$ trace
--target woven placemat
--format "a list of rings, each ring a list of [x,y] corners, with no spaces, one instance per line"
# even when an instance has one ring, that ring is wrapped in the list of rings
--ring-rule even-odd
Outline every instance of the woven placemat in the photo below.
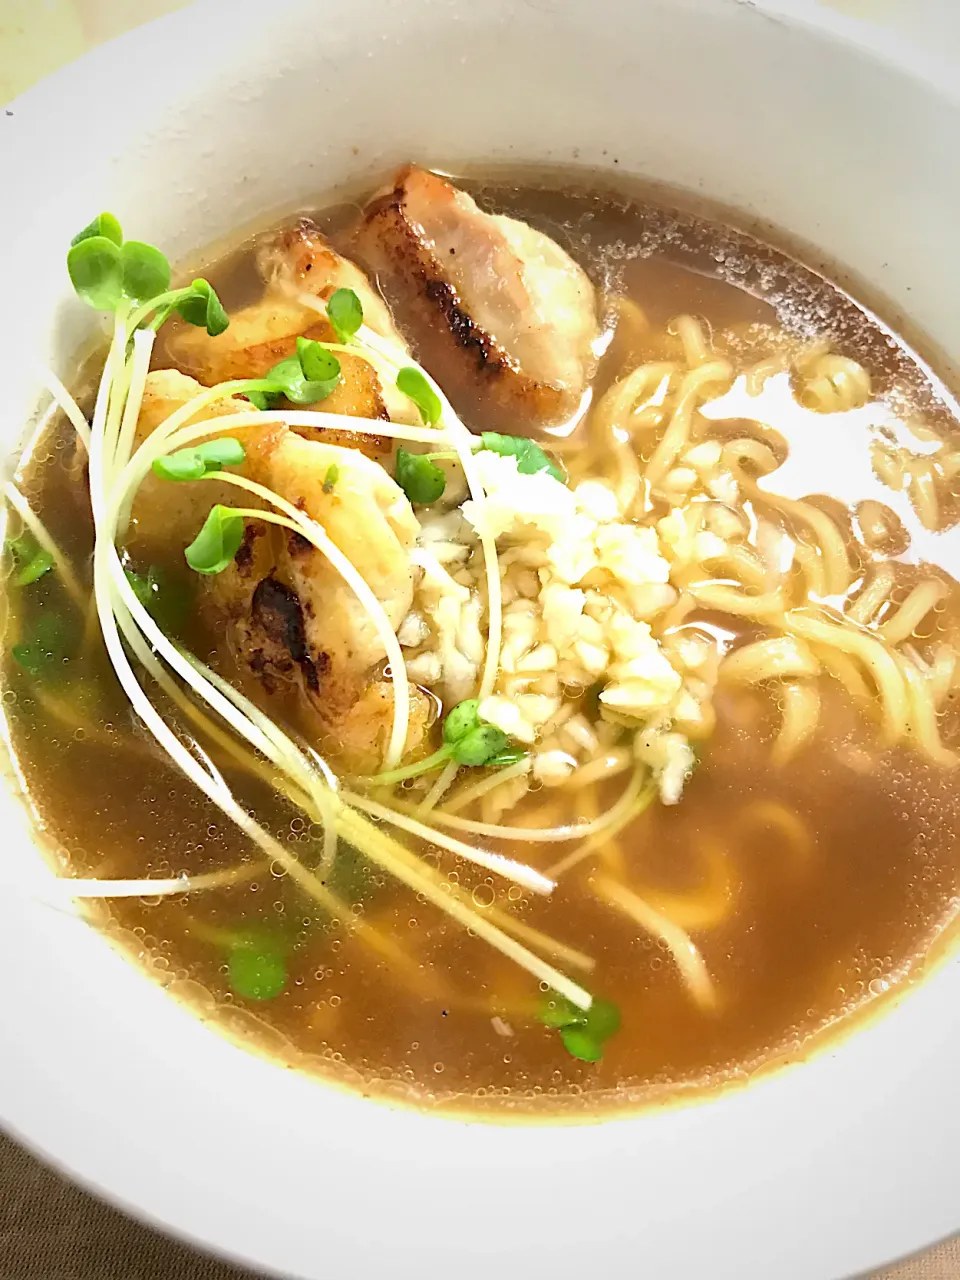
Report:
[[[206,1256],[139,1223],[67,1181],[10,1140],[0,1135],[0,1280],[259,1280],[255,1274]],[[923,1256],[872,1276],[869,1280],[960,1280],[960,1237]]]

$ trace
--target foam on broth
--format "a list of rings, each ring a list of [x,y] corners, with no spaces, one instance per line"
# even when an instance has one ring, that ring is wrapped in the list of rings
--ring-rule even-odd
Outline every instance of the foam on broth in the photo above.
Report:
[[[908,979],[932,941],[951,920],[960,890],[957,792],[954,777],[906,750],[884,751],[836,686],[824,686],[823,720],[816,741],[785,769],[769,763],[776,716],[767,697],[754,691],[720,693],[717,726],[680,806],[650,808],[618,840],[635,886],[661,905],[681,902],[720,996],[716,1013],[693,1005],[663,947],[583,893],[584,869],[563,880],[551,900],[521,903],[523,919],[597,957],[591,986],[621,1006],[624,1025],[596,1066],[575,1061],[532,1016],[538,994],[530,978],[443,920],[434,909],[376,873],[361,872],[342,890],[412,963],[380,958],[319,912],[283,875],[264,875],[252,884],[190,897],[112,902],[104,925],[174,992],[201,1004],[215,1022],[286,1059],[386,1096],[482,1113],[601,1114],[739,1080],[771,1061],[807,1055],[822,1034]],[[817,274],[733,228],[641,198],[511,182],[472,185],[482,203],[528,220],[557,237],[599,280],[622,289],[642,306],[655,333],[681,312],[703,318],[718,350],[758,359],[787,333],[831,337],[870,371],[877,396],[908,406],[947,439],[960,442],[960,431],[944,388],[881,323]],[[46,834],[75,875],[119,877],[195,873],[231,864],[246,852],[242,839],[163,759],[140,730],[95,648],[70,657],[70,699],[53,683],[38,695],[8,663],[6,704],[13,746]],[[871,477],[869,446],[886,428],[874,425],[832,441],[830,416],[809,414],[784,433],[797,464],[772,478],[845,505],[869,495],[848,491],[851,466]],[[25,476],[26,492],[51,532],[83,570],[92,541],[85,491],[77,482],[72,439],[60,424],[39,444]],[[245,1003],[229,992],[221,940],[252,921],[283,933],[292,947],[289,984],[276,1000]],[[957,573],[960,496],[954,492],[935,535],[913,521],[907,563],[923,560]],[[299,850],[317,839],[297,812],[238,778],[236,793]],[[648,331],[622,325],[604,357],[598,389],[647,356]],[[249,300],[256,287],[243,246],[209,271],[228,308]],[[476,903],[516,907],[521,893],[482,875],[468,877]],[[956,644],[960,621],[956,589],[930,625]],[[205,660],[216,661],[217,638],[189,619],[182,632]],[[59,588],[51,574],[36,586],[31,609],[55,611]],[[947,744],[957,743],[958,711],[948,706],[940,729]],[[334,235],[350,211],[339,206],[318,216]],[[704,615],[702,621],[745,635],[752,624]],[[166,572],[184,582],[181,556],[173,548]],[[595,799],[600,812],[619,794],[613,782]],[[571,818],[562,795],[556,798],[557,821]],[[520,804],[542,805],[542,792]]]

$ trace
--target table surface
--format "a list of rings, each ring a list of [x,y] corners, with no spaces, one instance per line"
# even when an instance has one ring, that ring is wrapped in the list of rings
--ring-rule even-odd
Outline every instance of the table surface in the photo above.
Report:
[[[208,1257],[130,1219],[59,1176],[13,1142],[0,1136],[0,1280],[251,1280],[252,1274]],[[186,6],[189,0],[0,0],[0,102],[6,101],[95,44],[157,16]],[[874,1276],[870,1280],[958,1280],[960,1276],[960,1238]],[[856,14],[881,13],[895,22],[904,11],[902,0],[832,0],[835,6]],[[911,0],[913,14],[929,0]]]

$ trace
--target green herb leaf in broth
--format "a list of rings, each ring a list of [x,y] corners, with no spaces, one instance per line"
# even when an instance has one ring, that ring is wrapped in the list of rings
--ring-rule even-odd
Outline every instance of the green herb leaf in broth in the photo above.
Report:
[[[7,545],[13,558],[15,569],[13,581],[16,586],[23,587],[31,585],[37,581],[53,567],[54,561],[50,553],[38,545],[30,533],[25,530],[21,535],[8,541]]]
[[[507,457],[512,456],[517,459],[517,466],[519,474],[532,475],[544,470],[560,483],[565,483],[566,477],[559,465],[535,442],[523,437],[516,437],[490,432],[483,432],[480,437],[483,449]]]
[[[243,541],[244,521],[234,510],[217,503],[211,510],[195,540],[185,548],[185,558],[189,566],[197,572],[207,575],[215,575],[225,570],[233,560]]]
[[[441,401],[421,370],[413,366],[409,366],[400,370],[397,377],[397,388],[417,405],[423,422],[426,426],[435,426],[439,420],[442,412]]]
[[[605,1042],[620,1029],[621,1017],[619,1007],[609,1000],[595,999],[588,1011],[581,1010],[560,995],[553,993],[540,1011],[539,1021],[549,1029],[558,1031],[562,1042],[568,1053],[579,1060],[590,1063],[598,1062],[602,1058]]]
[[[251,936],[249,940],[241,941],[229,951],[227,963],[229,983],[232,991],[243,999],[257,1001],[274,1000],[286,988],[288,975],[286,960],[281,948],[269,941]]]
[[[49,606],[42,606],[23,640],[12,646],[11,653],[18,666],[29,675],[38,678],[49,676],[58,672],[72,652],[74,637],[66,619],[58,610]]]
[[[333,293],[327,303],[327,315],[340,343],[345,344],[357,333],[363,322],[363,311],[359,297],[353,289],[341,288]]]
[[[438,500],[445,490],[446,482],[445,472],[425,455],[410,452],[401,447],[397,451],[395,474],[397,482],[413,505],[428,505]]]

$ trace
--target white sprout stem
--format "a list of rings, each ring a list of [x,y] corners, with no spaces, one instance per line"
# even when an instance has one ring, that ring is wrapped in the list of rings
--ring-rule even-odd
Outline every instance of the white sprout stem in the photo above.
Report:
[[[513,881],[525,888],[545,896],[551,894],[556,883],[533,868],[502,855],[475,848],[437,832],[428,826],[389,807],[351,791],[344,790],[342,794],[345,801],[357,809],[420,838],[441,846],[473,863]]]
[[[157,639],[162,658],[184,657],[154,626],[123,574],[116,547],[117,523],[137,467],[127,453],[132,442],[123,425],[137,419],[126,414],[128,392],[132,395],[138,412],[142,395],[137,354],[126,362],[127,327],[125,313],[118,315],[113,340],[98,393],[90,434],[90,489],[95,528],[94,569],[94,601],[106,650],[119,682],[138,717],[179,770],[258,847],[287,870],[293,879],[322,902],[331,897],[320,881],[237,804],[227,784],[204,752],[202,763],[185,747],[143,690],[123,649],[121,631],[150,674],[162,673],[165,687],[174,688],[145,641]],[[589,1010],[591,995],[460,900],[451,887],[433,883],[429,868],[353,808],[341,807],[336,820],[339,832],[370,859],[577,1006]],[[268,745],[267,758],[299,787],[319,780],[302,752],[274,726],[271,734],[250,716],[236,721],[228,711],[227,722],[247,740]],[[172,417],[140,447],[137,460],[145,475],[153,458],[167,449],[171,435],[201,408],[197,400],[210,403],[231,390],[222,386],[197,398]],[[227,705],[242,711],[242,695],[227,696],[201,673],[202,664],[188,663],[193,673],[184,677],[195,691],[222,716]],[[275,495],[235,475],[228,479],[285,511],[306,536],[315,531],[326,541],[324,530]],[[72,882],[77,895],[87,883],[91,896],[103,896],[106,887],[137,882]],[[306,803],[321,813],[319,786],[307,785]],[[140,882],[155,896],[161,883],[174,884],[177,892],[190,891],[180,882]],[[197,877],[187,884],[210,887],[209,878]],[[401,653],[398,667],[406,680]]]
[[[564,875],[601,850],[608,842],[612,840],[630,823],[644,812],[656,795],[656,782],[646,782],[639,792],[634,803],[622,810],[615,821],[585,840],[581,845],[547,868],[547,873],[558,880]]]
[[[400,426],[385,421],[303,410],[289,411],[246,411],[193,420],[198,410],[192,408],[201,400],[200,411],[209,404],[212,398],[204,395],[196,397],[184,407],[193,409],[188,415],[180,409],[151,433],[134,454],[131,465],[134,480],[124,480],[125,487],[139,486],[156,458],[198,439],[267,424],[275,424],[324,430],[349,430],[358,435],[376,435],[422,444],[449,444],[443,432],[435,428],[420,428]],[[175,418],[179,419],[170,430],[167,425]]]
[[[439,825],[447,826],[453,829],[497,839],[513,840],[531,843],[557,843],[580,839],[615,826],[625,812],[629,812],[642,791],[645,772],[642,766],[638,766],[626,787],[615,804],[608,812],[588,822],[536,830],[529,828],[486,823],[464,818],[441,809],[432,810],[433,820]],[[410,806],[396,801],[400,813],[413,813],[419,811]]]
[[[131,880],[58,877],[53,891],[73,899],[153,897],[158,896],[171,896],[228,887],[250,881],[265,870],[267,864],[262,860],[235,868],[192,876],[185,874],[176,878]]]
[[[506,782],[528,774],[532,767],[532,758],[528,755],[515,764],[498,770],[475,783],[459,790],[446,804],[444,813],[457,813]]]
[[[68,560],[40,520],[32,510],[25,498],[13,483],[7,482],[2,485],[2,491],[10,505],[17,513],[34,538],[38,546],[50,555],[60,579],[74,603],[82,610],[86,607],[90,594],[78,580]]]
[[[49,368],[43,368],[42,375],[44,384],[51,395],[73,425],[88,454],[90,446],[90,425],[76,401],[56,375]]]
[[[154,650],[162,654],[164,661],[239,734],[247,739],[253,747],[280,769],[285,760],[273,743],[254,726],[250,725],[233,704],[203,679],[193,666],[167,638],[138,599],[126,577],[114,546],[109,553],[110,584],[114,603],[119,603],[131,617],[136,628],[146,639]],[[142,649],[138,649],[136,657],[147,666]]]
[[[459,765],[455,760],[451,760],[443,769],[424,799],[416,808],[416,812],[422,816],[430,813],[446,793],[454,781],[459,770]]]
[[[341,818],[341,835],[361,849],[366,856],[439,907],[451,917],[583,1010],[588,1010],[592,1004],[592,996],[481,915],[461,902],[450,890],[435,885],[427,874],[417,866],[415,857],[404,851],[410,862],[396,858],[384,858],[377,839],[368,831],[356,832],[356,825],[367,821],[350,808],[344,808]],[[390,839],[373,828],[373,833],[383,839]]]
[[[91,430],[88,470],[91,506],[95,524],[102,519],[105,508],[107,478],[105,468],[114,464],[114,458],[108,447],[107,426],[111,401],[115,399],[115,387],[124,366],[124,354],[127,337],[125,324],[119,312],[116,318],[114,332],[97,395]]]
[[[242,476],[223,471],[207,477],[241,488],[268,503],[289,518],[285,522],[263,511],[249,510],[246,515],[289,527],[301,534],[330,562],[351,589],[374,623],[388,660],[394,693],[394,717],[390,741],[384,760],[384,769],[396,768],[404,752],[409,727],[410,689],[403,653],[392,624],[382,604],[349,559],[332,540],[320,524],[271,490]]]
[[[114,471],[110,478],[111,486],[116,483],[118,471],[122,468],[132,451],[153,347],[156,334],[151,330],[137,330],[133,337],[133,352],[130,363],[130,380],[113,461]]]

